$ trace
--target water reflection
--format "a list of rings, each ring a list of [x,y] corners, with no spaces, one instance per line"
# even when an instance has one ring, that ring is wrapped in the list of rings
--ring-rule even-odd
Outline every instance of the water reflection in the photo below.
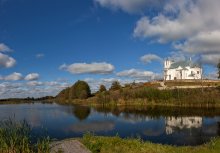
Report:
[[[133,137],[137,136],[149,141],[156,143],[179,145],[197,145],[206,142],[211,138],[220,135],[220,109],[211,108],[207,109],[196,108],[192,109],[183,108],[153,107],[136,107],[132,106],[108,107],[98,107],[92,108],[85,106],[80,106],[50,104],[33,103],[35,104],[4,105],[0,105],[0,121],[15,116],[16,121],[26,119],[37,134],[42,132],[42,127],[47,129],[48,133],[51,138],[60,139],[75,137],[81,137],[85,132],[90,131],[98,135],[103,135],[114,136],[117,134],[122,137]]]
[[[202,117],[168,117],[165,119],[166,129],[166,134],[171,134],[175,132],[177,130],[189,129],[196,128],[201,128],[202,126],[202,121],[203,121]]]
[[[90,107],[86,106],[75,105],[75,107],[73,107],[73,112],[74,116],[78,118],[80,121],[85,120],[90,114],[90,110],[91,112]]]

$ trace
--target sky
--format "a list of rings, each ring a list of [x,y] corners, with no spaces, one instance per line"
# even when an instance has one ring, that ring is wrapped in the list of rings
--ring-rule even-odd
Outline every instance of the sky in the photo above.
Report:
[[[163,59],[170,58],[176,60],[185,60],[191,58],[195,61],[202,63],[204,70],[204,77],[216,78],[216,65],[220,58],[220,0],[110,0],[12,0],[0,0],[0,99],[9,98],[39,97],[49,95],[55,95],[61,90],[71,85],[78,80],[84,80],[88,82],[93,92],[96,91],[101,83],[109,87],[113,81],[118,80],[123,84],[135,81],[138,82],[149,81],[162,78],[163,72]]]

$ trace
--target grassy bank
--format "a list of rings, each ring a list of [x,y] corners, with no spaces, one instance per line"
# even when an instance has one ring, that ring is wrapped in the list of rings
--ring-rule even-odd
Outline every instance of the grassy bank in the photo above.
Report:
[[[82,143],[89,149],[94,153],[219,153],[220,149],[220,139],[218,138],[214,139],[210,142],[206,144],[199,146],[191,147],[187,146],[181,147],[171,146],[167,145],[155,144],[148,142],[144,142],[138,139],[123,139],[119,137],[115,136],[116,137],[110,137],[94,136],[90,134],[86,134],[82,139]]]
[[[31,134],[31,128],[26,121],[18,122],[15,121],[11,119],[7,119],[9,120],[2,121],[0,124],[0,152],[3,153],[49,153],[49,138],[42,138],[38,139],[35,143]]]
[[[106,105],[104,106],[113,105],[137,105],[146,106],[144,105],[153,106],[157,105],[160,106],[169,106],[192,107],[220,107],[220,88],[218,87],[203,88],[191,89],[184,89],[160,90],[155,88],[142,86],[144,87],[133,88],[129,87],[122,88],[118,90],[110,91],[98,92],[91,97],[90,97],[86,99],[57,99],[59,103],[71,103],[75,104],[96,105]]]

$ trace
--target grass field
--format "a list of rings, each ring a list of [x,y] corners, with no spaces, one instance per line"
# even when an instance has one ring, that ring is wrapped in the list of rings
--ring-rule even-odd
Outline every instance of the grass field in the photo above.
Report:
[[[218,138],[214,139],[210,142],[206,144],[192,147],[188,146],[179,147],[167,145],[155,144],[148,142],[143,142],[142,140],[136,139],[124,139],[117,137],[119,136],[111,137],[94,136],[90,134],[85,134],[82,140],[82,141],[84,145],[94,153],[219,153],[220,151],[220,139]]]

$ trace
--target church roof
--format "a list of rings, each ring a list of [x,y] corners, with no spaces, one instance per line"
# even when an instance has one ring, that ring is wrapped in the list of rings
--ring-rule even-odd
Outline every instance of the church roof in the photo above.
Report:
[[[193,61],[189,60],[187,61],[183,61],[175,62],[171,64],[170,69],[175,69],[179,67],[179,66],[183,68],[184,69],[186,69],[186,67],[195,68],[195,67],[200,68],[201,68],[201,65],[198,63],[194,63]]]

